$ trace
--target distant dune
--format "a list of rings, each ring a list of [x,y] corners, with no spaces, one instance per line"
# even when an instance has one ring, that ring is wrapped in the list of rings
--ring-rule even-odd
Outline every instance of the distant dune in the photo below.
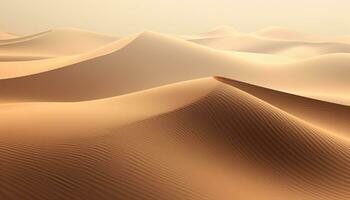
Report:
[[[222,26],[206,33],[183,36],[157,33],[148,31],[123,37],[117,37],[71,28],[55,29],[26,37],[0,38],[0,199],[12,200],[184,200],[350,200],[350,45],[346,41],[347,36],[337,37],[322,37],[274,27],[251,33],[241,33],[228,26]]]
[[[0,43],[2,39],[3,40],[6,40],[13,39],[17,37],[19,37],[13,34],[4,32],[0,32]]]
[[[220,26],[208,32],[198,34],[198,36],[202,37],[203,38],[209,38],[227,36],[237,36],[242,34],[233,28],[229,26]]]
[[[269,27],[260,30],[253,33],[255,35],[272,39],[285,40],[295,41],[314,42],[318,43],[319,42],[326,42],[327,38],[315,35],[307,34],[292,30],[282,27]]]
[[[29,36],[4,41],[0,41],[0,61],[13,61],[30,60],[50,58],[55,57],[62,56],[66,56],[74,54],[78,54],[94,50],[118,39],[115,37],[104,35],[82,30],[69,28],[63,28],[61,29],[55,29],[45,32]]]
[[[302,59],[333,53],[350,53],[350,44],[345,43],[333,42],[311,42],[305,41],[279,40],[275,40],[268,38],[261,38],[254,35],[242,35],[238,36],[229,36],[209,38],[195,39],[189,41],[206,46],[213,48],[225,50],[250,52],[270,54],[274,54],[298,59]]]

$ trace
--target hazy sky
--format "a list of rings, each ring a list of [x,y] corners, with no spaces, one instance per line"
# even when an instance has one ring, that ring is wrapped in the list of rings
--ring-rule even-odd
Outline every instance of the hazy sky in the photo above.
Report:
[[[329,35],[350,35],[350,0],[1,0],[0,15],[0,30],[21,34],[28,34],[43,31],[57,27],[75,27],[118,35],[122,35],[147,30],[186,34],[204,32],[220,25],[230,25],[241,31],[252,31],[269,26],[281,26],[310,33]]]

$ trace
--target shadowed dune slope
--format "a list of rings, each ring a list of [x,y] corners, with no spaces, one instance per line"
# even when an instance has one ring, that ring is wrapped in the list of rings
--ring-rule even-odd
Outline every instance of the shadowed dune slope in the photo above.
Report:
[[[103,129],[109,129],[132,122],[137,121],[163,113],[171,111],[192,102],[208,93],[220,83],[211,79],[201,79],[201,80],[185,82],[177,84],[164,86],[148,90],[110,98],[97,100],[71,103],[26,103],[0,104],[0,118],[3,124],[7,126],[0,126],[0,133],[12,133],[21,134],[21,138],[29,140],[35,136],[45,136],[45,139],[66,137],[73,138],[90,135]],[[7,137],[11,138],[11,134],[1,134],[0,138]],[[81,131],[82,135],[75,135]],[[21,124],[21,126],[16,126],[16,124]],[[171,100],[176,99],[176,101]]]
[[[350,107],[348,106],[337,104],[327,102],[286,93],[273,90],[229,79],[222,77],[214,77],[218,80],[237,88],[250,94],[262,100],[267,102],[272,105],[312,124],[316,125],[332,132],[340,133],[346,136],[350,136],[350,126],[349,122],[350,116]]]
[[[30,36],[3,41],[0,41],[0,61],[10,61],[31,60],[48,58],[52,57],[65,56],[74,54],[78,54],[94,50],[118,39],[115,37],[109,36],[82,30],[70,28],[62,28],[60,29],[56,29],[45,32]]]
[[[127,200],[134,199],[167,200],[171,199],[264,200],[321,200],[345,200],[350,198],[350,173],[350,144],[348,140],[342,140],[335,134],[321,130],[241,90],[211,78],[171,85],[124,96],[95,101],[75,103],[33,103],[0,105],[0,121],[6,120],[5,126],[0,127],[2,133],[12,133],[0,135],[0,193],[4,199],[10,200],[73,199],[100,200],[115,199]],[[124,124],[118,124],[118,118],[110,117],[117,124],[100,122],[101,112],[106,116],[132,116],[133,112],[126,114],[120,102],[127,101],[130,106],[144,103],[145,98],[157,105],[149,110],[158,111],[142,117],[133,119]],[[23,122],[30,124],[31,129],[20,126],[13,130],[14,125]],[[48,133],[55,130],[63,132],[52,137],[41,133]],[[60,130],[45,126],[50,119],[52,125],[61,126]],[[89,115],[89,109],[96,110],[96,115]],[[74,137],[66,132],[76,132]],[[88,127],[78,126],[83,123]],[[31,135],[28,140],[24,135]],[[89,124],[95,120],[95,125]],[[34,116],[41,116],[39,120]]]
[[[274,64],[254,61],[249,56],[245,57],[237,54],[215,50],[172,37],[150,32],[146,32],[127,40],[113,52],[113,45],[108,45],[110,53],[106,55],[97,57],[74,64],[64,66],[36,74],[0,80],[0,92],[1,102],[22,101],[78,101],[109,97],[172,83],[215,75],[223,76],[237,80],[292,93],[307,95],[321,95],[325,94],[344,98],[344,104],[349,103],[344,95],[349,91],[350,79],[348,79],[349,69],[347,65],[350,59],[350,54],[337,54],[291,63],[278,63]],[[266,78],[268,76],[275,78]]]
[[[119,50],[119,49],[123,48],[129,43],[135,39],[135,36],[131,36],[129,37],[121,38],[114,42],[112,42],[104,46],[85,53],[68,56],[63,56],[45,59],[30,60],[13,62],[9,61],[4,61],[0,62],[0,79],[8,79],[22,77],[41,73],[62,68],[88,60],[112,53]]]

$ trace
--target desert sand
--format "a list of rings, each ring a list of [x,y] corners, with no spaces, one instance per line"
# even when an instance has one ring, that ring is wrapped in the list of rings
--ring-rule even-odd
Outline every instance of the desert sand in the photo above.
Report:
[[[60,28],[29,36],[6,40],[0,41],[0,61],[17,61],[41,59],[78,54],[94,50],[111,42],[118,39],[115,37],[82,30],[69,28]]]
[[[350,53],[350,45],[347,41],[347,39],[335,38],[324,38],[300,33],[281,28],[268,28],[256,32],[245,34],[234,33],[227,31],[228,27],[220,28],[220,27],[213,32],[216,33],[218,32],[222,34],[215,34],[205,37],[189,38],[190,41],[213,48],[226,50],[259,53],[272,54],[284,56],[296,59],[303,59],[333,53]],[[203,34],[199,34],[200,37]]]
[[[146,32],[120,37],[69,28],[60,28],[28,36],[14,36],[0,40],[0,199],[13,200],[70,200],[75,199],[94,200],[131,199],[168,200],[174,199],[203,200],[350,200],[350,44],[346,42],[347,36],[331,38],[305,34],[281,28],[269,28],[251,33],[241,33],[230,27],[223,26],[211,31],[195,35],[182,36],[152,32]]]
[[[14,34],[9,33],[5,32],[0,32],[0,42],[3,40],[7,40],[16,38],[17,36]]]

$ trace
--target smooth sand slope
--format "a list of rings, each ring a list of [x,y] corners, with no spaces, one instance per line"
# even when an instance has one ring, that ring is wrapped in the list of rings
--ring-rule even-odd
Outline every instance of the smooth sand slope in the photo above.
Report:
[[[122,48],[132,40],[136,37],[131,35],[130,37],[122,38],[107,44],[103,46],[98,48],[84,53],[71,55],[67,56],[62,56],[51,58],[31,60],[19,61],[0,61],[0,79],[8,79],[22,77],[49,71],[69,66],[74,64],[101,56],[109,54]],[[279,62],[287,61],[285,59]]]
[[[330,42],[331,39],[326,37],[320,37],[322,36],[308,34],[296,31],[282,27],[269,27],[262,29],[252,33],[253,34],[257,36],[263,37],[271,39],[282,40],[296,41],[313,42],[317,43],[320,42]]]
[[[237,36],[241,34],[240,32],[239,32],[235,29],[229,26],[228,26],[222,25],[224,26],[220,26],[210,31],[204,33],[200,33],[196,35],[200,37],[198,38],[213,38],[225,36]]]
[[[277,55],[284,56],[296,59],[303,59],[327,54],[334,53],[350,53],[350,44],[337,42],[310,42],[306,40],[295,41],[291,40],[277,40],[269,38],[262,38],[255,35],[241,35],[237,36],[228,36],[208,38],[194,39],[190,40],[190,41],[206,46],[217,49],[227,50],[234,51],[240,51],[258,53],[273,54]]]
[[[281,27],[270,27],[250,33],[241,33],[228,26],[223,26],[217,28],[212,31],[206,33],[194,35],[191,37],[182,37],[188,40],[206,46],[213,48],[225,50],[251,52],[257,53],[272,54],[283,56],[285,56],[296,59],[303,59],[331,53],[349,53],[349,36],[343,36],[325,37],[303,33]]]
[[[162,87],[118,97],[93,101],[73,103],[20,103],[0,105],[0,139],[0,193],[4,199],[10,200],[25,199],[31,200],[80,199],[92,200],[127,199],[189,199],[285,200],[345,200],[350,198],[349,186],[350,142],[334,132],[328,132],[302,120],[250,94],[212,78],[207,78]]]
[[[270,27],[251,33],[252,34],[261,37],[272,39],[280,40],[299,41],[309,42],[320,43],[320,42],[327,43],[337,42],[338,43],[350,43],[350,37],[348,36],[317,36],[319,35],[308,34],[296,31],[282,27]]]
[[[6,75],[0,81],[0,102],[27,101],[78,101],[109,97],[186,80],[216,75],[224,76],[229,78],[296,94],[300,94],[350,105],[349,90],[350,81],[348,77],[349,69],[346,63],[350,63],[350,54],[332,54],[295,62],[279,62],[272,63],[263,59],[254,59],[258,56],[220,51],[201,46],[181,39],[151,32],[147,32],[117,41],[99,49],[104,55],[97,54],[94,58],[73,64],[57,65],[50,65],[47,61],[39,63],[44,63],[44,68],[38,67],[37,63],[31,64],[32,68],[26,68],[26,62],[16,62],[16,68],[3,66]],[[21,68],[25,68],[27,73],[22,73]],[[16,77],[19,73],[22,77]],[[273,56],[268,58],[274,60]],[[109,50],[107,54],[105,48]]]
[[[4,32],[0,32],[0,41],[3,40],[13,39],[17,37],[19,37],[15,35],[10,33]]]
[[[68,28],[62,28],[60,29],[55,29],[45,32],[26,37],[11,39],[13,40],[0,41],[0,61],[17,61],[41,59],[63,56],[68,56],[70,55],[83,53],[91,51],[117,40],[117,37],[114,37],[96,33],[78,29]]]

